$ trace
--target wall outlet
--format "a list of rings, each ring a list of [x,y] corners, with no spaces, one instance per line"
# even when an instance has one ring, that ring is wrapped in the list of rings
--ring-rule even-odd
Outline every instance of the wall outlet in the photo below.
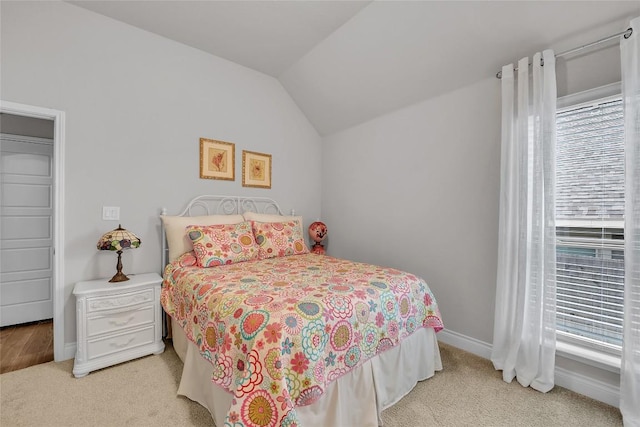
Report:
[[[120,208],[118,207],[113,207],[103,206],[102,217],[103,220],[119,220],[120,218]]]

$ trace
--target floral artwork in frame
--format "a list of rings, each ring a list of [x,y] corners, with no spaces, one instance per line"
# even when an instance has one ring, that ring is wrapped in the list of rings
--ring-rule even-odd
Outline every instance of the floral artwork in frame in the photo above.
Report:
[[[227,142],[204,138],[200,138],[200,178],[208,179],[235,180],[235,144]]]
[[[270,154],[266,154],[243,150],[242,167],[242,185],[246,187],[271,188],[271,172],[272,166],[271,162],[272,158]]]

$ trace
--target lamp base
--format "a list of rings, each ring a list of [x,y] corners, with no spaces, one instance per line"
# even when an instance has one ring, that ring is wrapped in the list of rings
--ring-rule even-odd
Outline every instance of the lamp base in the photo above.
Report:
[[[325,246],[317,242],[312,246],[311,251],[311,252],[315,254],[319,254],[323,255],[327,253],[326,252],[324,247]]]
[[[129,279],[125,274],[120,271],[119,271],[108,281],[111,282],[121,282],[129,280]]]
[[[122,265],[121,258],[122,250],[118,250],[117,252],[118,256],[117,261],[117,272],[112,278],[109,282],[121,282],[129,280],[129,278],[123,273],[122,272]]]

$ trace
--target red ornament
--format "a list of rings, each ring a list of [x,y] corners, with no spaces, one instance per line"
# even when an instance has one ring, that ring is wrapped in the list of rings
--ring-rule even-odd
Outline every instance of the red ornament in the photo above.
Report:
[[[325,254],[324,246],[320,242],[327,236],[327,228],[325,224],[319,221],[311,223],[308,229],[309,234],[311,238],[315,243],[311,248],[311,252],[317,254]]]

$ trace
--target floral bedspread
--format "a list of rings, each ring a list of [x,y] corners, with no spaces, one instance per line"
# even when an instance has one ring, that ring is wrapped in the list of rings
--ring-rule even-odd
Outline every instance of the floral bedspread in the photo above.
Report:
[[[439,331],[443,326],[434,296],[424,281],[416,276],[398,270],[333,258],[325,255],[305,254],[232,264],[213,268],[200,268],[177,261],[168,265],[165,271],[161,302],[167,313],[181,325],[189,339],[199,347],[201,355],[212,363],[212,381],[235,395],[225,423],[226,427],[283,426],[298,425],[295,408],[313,403],[320,398],[328,384],[377,354],[392,347],[421,327],[429,327]]]

